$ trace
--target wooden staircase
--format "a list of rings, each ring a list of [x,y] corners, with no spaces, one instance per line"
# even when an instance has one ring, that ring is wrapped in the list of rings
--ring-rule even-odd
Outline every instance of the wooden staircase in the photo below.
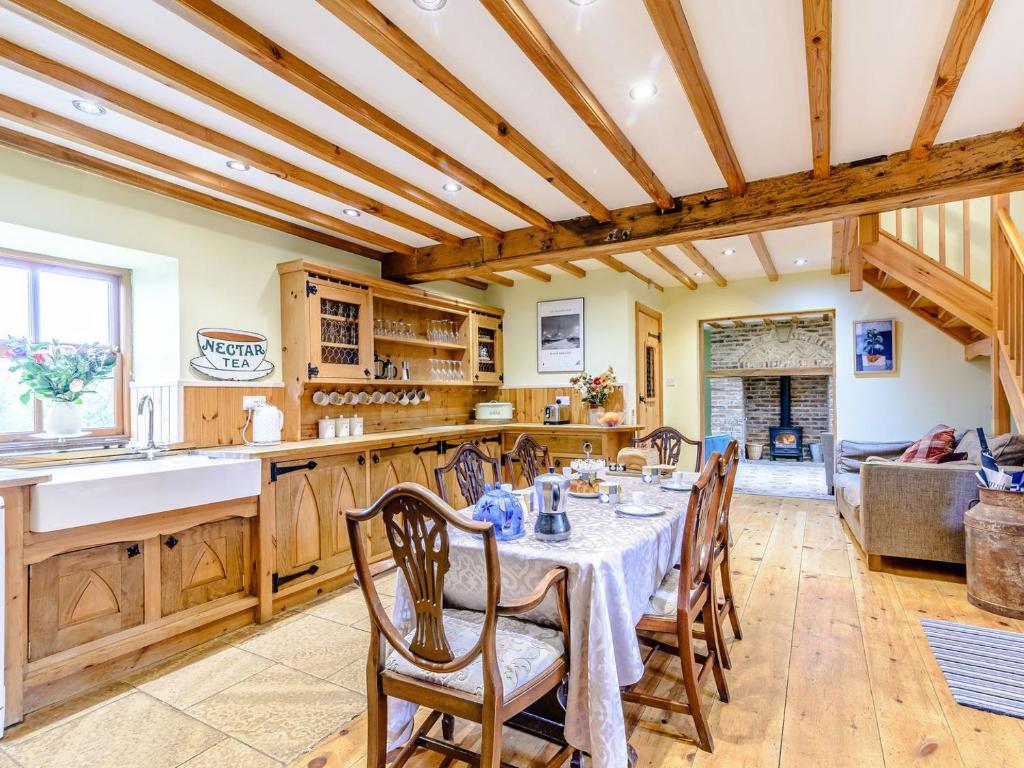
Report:
[[[995,410],[994,416],[997,424],[1009,425],[1011,413],[1018,429],[1024,429],[1024,239],[1009,214],[1006,204],[994,208],[999,230],[993,232],[993,305],[995,310],[992,361]],[[1001,401],[998,391],[1001,387],[1005,399]]]

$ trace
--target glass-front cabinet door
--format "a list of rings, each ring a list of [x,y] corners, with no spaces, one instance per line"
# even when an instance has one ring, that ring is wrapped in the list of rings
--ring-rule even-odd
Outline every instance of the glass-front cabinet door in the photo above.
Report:
[[[502,357],[503,352],[502,337],[502,323],[500,318],[474,313],[471,317],[471,331],[470,340],[472,363],[473,383],[484,384],[500,384],[503,380]]]
[[[307,286],[310,332],[310,361],[308,375],[309,380],[330,379],[366,380],[372,378],[372,304],[368,290],[309,278]]]

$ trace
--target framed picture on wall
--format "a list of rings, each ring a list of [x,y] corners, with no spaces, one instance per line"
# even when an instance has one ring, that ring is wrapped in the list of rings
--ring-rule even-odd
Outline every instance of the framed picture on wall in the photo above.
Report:
[[[879,320],[854,321],[855,376],[898,375],[896,320],[891,319]]]
[[[567,372],[580,372],[584,370],[584,298],[574,298],[537,302],[537,372],[542,373]]]

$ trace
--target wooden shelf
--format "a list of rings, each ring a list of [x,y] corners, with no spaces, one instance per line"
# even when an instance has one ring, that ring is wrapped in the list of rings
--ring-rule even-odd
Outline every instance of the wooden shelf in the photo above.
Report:
[[[382,335],[374,335],[374,342],[384,342],[410,346],[465,351],[468,347],[464,344],[456,344],[430,341],[418,338],[407,338]]]

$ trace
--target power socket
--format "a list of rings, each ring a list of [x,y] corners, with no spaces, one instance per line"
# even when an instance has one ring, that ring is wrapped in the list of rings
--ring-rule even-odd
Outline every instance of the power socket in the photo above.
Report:
[[[267,404],[267,400],[266,396],[260,395],[244,395],[242,398],[242,404],[243,410],[250,411]]]

